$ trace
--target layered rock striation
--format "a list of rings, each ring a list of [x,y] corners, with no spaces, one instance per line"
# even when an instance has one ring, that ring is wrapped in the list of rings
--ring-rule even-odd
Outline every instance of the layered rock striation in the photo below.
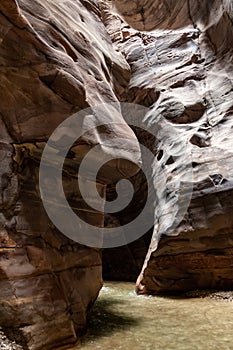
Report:
[[[139,142],[145,145],[154,155],[149,168],[155,197],[151,210],[154,226],[152,240],[150,231],[144,238],[119,251],[104,252],[106,276],[117,275],[121,279],[134,279],[144,262],[137,284],[138,293],[168,293],[200,288],[231,289],[233,285],[232,276],[232,223],[233,157],[231,147],[233,81],[232,66],[232,9],[229,0],[193,2],[187,0],[173,1],[86,1],[82,0],[56,1],[2,0],[0,4],[0,62],[1,66],[0,93],[0,194],[0,325],[8,335],[21,343],[26,350],[57,349],[76,342],[86,328],[86,313],[94,302],[102,285],[101,250],[82,245],[64,235],[49,218],[41,200],[39,184],[39,169],[42,152],[51,134],[63,122],[76,113],[79,120],[78,138],[72,146],[64,163],[63,184],[65,195],[73,211],[85,221],[99,228],[125,225],[140,212],[146,201],[147,183],[140,168],[141,154]],[[134,199],[126,209],[116,214],[104,215],[104,199],[114,200],[115,196],[115,184],[124,177],[131,178],[135,192]],[[131,129],[124,120],[119,102],[127,102],[147,107],[143,120],[144,129]],[[91,165],[80,179],[87,184],[87,195],[98,207],[98,211],[85,203],[77,183],[79,166],[83,158],[94,146],[96,151],[91,159]],[[43,179],[49,193],[54,193],[51,207],[57,208],[62,192],[57,178],[48,173]],[[58,135],[62,148],[77,131],[68,127]],[[99,172],[95,182],[91,176],[92,164],[111,158]],[[53,159],[48,162],[48,167],[53,167],[61,152],[52,145]],[[61,207],[57,210],[63,220],[65,210]],[[81,225],[77,230],[77,241],[82,233]],[[78,113],[85,108],[90,108],[86,114]],[[67,220],[67,225],[72,231],[74,225]],[[102,103],[114,103],[110,108]]]
[[[92,108],[101,103],[118,101],[117,96],[124,91],[130,76],[130,69],[122,54],[114,50],[108,34],[101,20],[100,11],[95,1],[52,1],[3,0],[0,4],[0,64],[1,68],[0,91],[0,194],[0,324],[8,335],[22,344],[25,349],[57,349],[76,342],[78,338],[86,329],[86,314],[95,300],[102,285],[101,250],[82,245],[68,238],[59,232],[44,210],[39,189],[39,167],[42,152],[48,139],[54,130],[67,118],[85,108]],[[133,176],[138,170],[140,159],[140,151],[136,137],[124,121],[119,108],[115,107],[111,112],[106,110],[98,118],[91,111],[82,117],[77,135],[81,133],[82,137],[74,144],[64,164],[63,184],[66,197],[74,212],[89,223],[101,228],[104,224],[103,203],[100,201],[99,210],[93,210],[85,204],[77,185],[78,166],[84,155],[94,146],[98,146],[97,158],[104,158],[106,154],[112,156],[124,154],[123,158],[108,163],[104,171],[100,172],[96,184],[86,176],[81,180],[86,182],[89,190],[88,196],[96,203],[99,199],[91,193],[95,185],[104,200],[106,184],[116,181],[123,176]],[[61,194],[56,177],[49,176],[42,178],[47,184],[48,191],[55,194],[55,201],[50,203],[51,207],[55,206]],[[61,132],[60,138],[66,140],[75,130],[67,129]],[[97,120],[106,126],[100,130],[95,128]],[[124,137],[124,145],[119,144],[118,137]],[[85,132],[90,126],[93,131],[86,136]],[[109,126],[107,122],[112,118],[115,123]],[[77,227],[77,236],[82,234],[81,230]],[[62,218],[64,208],[60,208],[60,214]],[[103,139],[108,146],[103,147]],[[60,150],[53,149],[56,155]],[[67,221],[67,226],[73,224]]]
[[[113,8],[109,1],[103,10],[107,28],[116,47],[125,57],[131,68],[131,77],[128,89],[121,97],[151,108],[145,117],[146,126],[154,133],[154,125],[165,125],[166,131],[161,143],[157,144],[157,157],[152,165],[155,189],[159,197],[159,201],[155,202],[155,222],[154,231],[146,259],[137,283],[138,293],[170,293],[198,288],[203,289],[208,288],[231,289],[233,285],[232,274],[232,189],[233,179],[232,166],[233,158],[231,142],[233,91],[232,55],[233,33],[231,2],[217,0],[212,2],[206,1],[199,2],[183,1],[116,1]],[[188,190],[185,194],[185,188],[192,189],[192,197]],[[187,208],[182,213],[182,206]],[[116,14],[116,9],[121,16]]]

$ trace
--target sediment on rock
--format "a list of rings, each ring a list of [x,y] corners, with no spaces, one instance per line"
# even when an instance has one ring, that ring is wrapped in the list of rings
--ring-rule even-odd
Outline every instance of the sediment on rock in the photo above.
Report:
[[[0,327],[0,345],[1,349],[10,350],[22,350],[22,347],[19,345],[15,343],[17,342],[13,341],[12,341],[8,338],[7,337],[4,333]]]

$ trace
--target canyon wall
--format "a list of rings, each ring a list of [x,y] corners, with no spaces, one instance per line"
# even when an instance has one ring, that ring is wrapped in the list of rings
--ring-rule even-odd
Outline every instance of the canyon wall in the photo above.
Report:
[[[229,1],[197,2],[181,1],[110,1],[80,0],[58,1],[0,0],[0,60],[1,64],[0,95],[0,194],[0,324],[11,337],[19,341],[25,349],[36,350],[58,349],[76,342],[86,329],[86,314],[95,300],[102,285],[101,250],[77,243],[83,229],[74,226],[64,217],[65,208],[57,208],[66,226],[77,232],[77,240],[71,240],[58,230],[47,214],[41,200],[39,184],[39,169],[42,152],[50,136],[57,127],[71,116],[88,107],[90,112],[80,116],[80,130],[82,137],[75,141],[64,163],[63,184],[65,195],[73,211],[85,221],[99,228],[125,225],[140,212],[146,200],[147,183],[140,168],[141,156],[139,142],[151,150],[154,157],[150,167],[153,186],[156,196],[151,209],[154,225],[153,231],[129,246],[111,251],[104,251],[105,271],[107,278],[134,279],[142,268],[137,284],[138,293],[168,293],[200,288],[229,289],[233,287],[232,274],[233,257],[232,248],[233,203],[232,198],[233,184],[231,140],[232,120],[232,50],[233,42],[231,5]],[[110,156],[113,160],[105,165],[94,182],[88,173],[80,180],[87,184],[89,198],[100,208],[94,211],[83,199],[77,184],[79,165],[85,155],[96,145],[98,150],[92,164]],[[135,189],[135,198],[124,211],[104,216],[104,202],[93,194],[95,186],[103,199],[114,200],[117,180],[130,177]],[[124,120],[119,102],[128,102],[147,107],[143,122],[149,133],[135,128],[131,129]],[[54,193],[54,201],[48,204],[56,208],[62,194],[57,177],[49,175],[43,178],[49,193]],[[59,136],[64,146],[76,131],[68,128]],[[103,108],[100,114],[94,112],[99,103],[113,103],[112,108]],[[54,161],[60,151],[54,148]],[[97,123],[105,124],[103,128],[96,128]],[[85,133],[91,125],[93,131]]]
[[[232,273],[233,259],[232,240],[233,208],[232,203],[233,177],[232,166],[233,160],[231,134],[233,125],[232,118],[233,85],[232,54],[233,36],[232,7],[229,1],[156,1],[116,1],[104,3],[103,10],[106,26],[116,47],[125,57],[131,68],[131,77],[127,92],[120,97],[145,105],[150,108],[145,118],[145,122],[153,134],[153,125],[165,119],[173,127],[174,139],[168,133],[161,148],[157,148],[157,157],[151,166],[154,171],[154,186],[160,197],[160,201],[155,203],[155,226],[149,250],[137,283],[137,292],[151,294],[176,292],[198,288],[208,288],[231,289],[233,285]],[[185,193],[182,189],[188,186],[193,189],[190,205],[181,222],[174,225],[174,217],[183,218],[179,213],[186,200]],[[164,169],[161,173],[166,185],[162,194],[160,189],[161,179],[158,175],[158,168]],[[190,162],[192,166],[192,174],[185,176],[184,172]],[[174,151],[170,160],[166,151],[171,149],[171,140]],[[191,153],[188,158],[184,157],[187,150]],[[174,185],[180,182],[178,188]]]
[[[86,328],[86,314],[95,300],[102,285],[101,250],[85,246],[68,238],[60,232],[50,220],[43,207],[39,189],[39,168],[42,151],[52,132],[67,118],[85,108],[95,107],[98,103],[119,101],[117,97],[127,86],[130,75],[130,69],[122,54],[115,51],[100,17],[100,12],[96,1],[57,1],[3,0],[0,4],[0,56],[1,68],[0,91],[0,194],[0,324],[8,335],[22,344],[25,349],[57,349],[76,342]],[[102,228],[104,223],[103,202],[100,202],[98,211],[87,206],[83,200],[77,185],[78,166],[83,156],[94,146],[100,145],[97,157],[104,158],[106,150],[102,148],[102,139],[109,143],[107,153],[115,157],[123,152],[126,157],[109,163],[97,180],[97,184],[85,177],[83,181],[88,185],[90,199],[98,203],[98,198],[94,197],[92,189],[97,185],[98,192],[105,199],[105,185],[121,178],[123,172],[126,177],[137,173],[140,160],[140,151],[136,137],[124,121],[117,106],[111,113],[106,110],[103,120],[103,124],[114,116],[116,123],[115,127],[106,125],[102,130],[95,130],[96,115],[90,112],[81,119],[81,129],[77,131],[77,136],[91,124],[94,128],[92,133],[76,141],[64,164],[63,184],[66,197],[74,212],[90,224]],[[47,183],[47,190],[55,195],[55,201],[48,204],[54,208],[61,194],[56,178],[48,173],[47,177],[42,180]],[[60,135],[61,139],[69,136],[73,131],[68,128]],[[124,137],[125,141],[124,145],[119,145],[118,137]],[[71,228],[77,230],[77,238],[82,233],[79,227]],[[65,208],[61,207],[58,215],[62,216]],[[66,227],[72,224],[64,217]],[[54,149],[54,157],[59,150]]]

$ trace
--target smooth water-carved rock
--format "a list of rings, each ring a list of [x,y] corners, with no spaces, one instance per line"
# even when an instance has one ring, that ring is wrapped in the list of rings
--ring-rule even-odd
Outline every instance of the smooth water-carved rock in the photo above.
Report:
[[[95,108],[99,103],[124,101],[143,105],[149,108],[144,121],[153,134],[158,125],[163,139],[158,142],[157,135],[150,137],[140,130],[133,132],[123,119],[119,105],[103,109],[103,114],[91,114],[83,119],[82,132],[92,125],[94,130],[75,142],[65,161],[63,183],[67,199],[74,211],[87,221],[99,227],[104,226],[103,201],[98,210],[91,210],[82,200],[77,184],[77,169],[83,157],[94,146],[99,146],[96,160],[104,158],[106,154],[124,159],[109,162],[98,174],[97,185],[85,176],[91,198],[92,186],[97,186],[99,194],[105,199],[107,184],[110,200],[112,187],[120,178],[133,176],[136,195],[128,210],[111,217],[122,225],[139,212],[144,202],[146,185],[139,169],[141,155],[138,140],[154,152],[155,158],[151,165],[154,187],[157,192],[154,214],[154,231],[148,253],[138,283],[138,293],[159,293],[201,288],[232,288],[232,178],[231,130],[232,126],[232,14],[229,0],[204,1],[200,4],[187,1],[115,1],[116,7],[135,30],[114,13],[110,1],[58,1],[0,0],[0,54],[1,69],[0,92],[1,101],[0,112],[0,233],[0,323],[8,334],[21,342],[25,349],[56,349],[75,342],[86,329],[86,313],[96,298],[102,283],[100,250],[74,243],[57,230],[46,214],[40,198],[38,173],[41,155],[47,141],[53,130],[71,115],[87,107]],[[146,251],[136,242],[130,253],[139,266]],[[48,190],[60,196],[56,179],[47,177]],[[192,200],[186,213],[189,191],[193,186]],[[95,130],[95,124],[100,121],[106,125]],[[116,121],[115,125],[108,126],[108,120]],[[102,146],[107,141],[108,149]],[[72,130],[67,130],[67,138]],[[93,201],[98,202],[94,195]]]
[[[100,12],[95,1],[56,1],[2,0],[0,4],[0,55],[1,69],[0,92],[1,103],[0,110],[0,297],[0,324],[9,335],[19,341],[25,349],[56,349],[76,342],[80,334],[84,333],[86,326],[86,313],[95,300],[102,285],[101,250],[83,246],[69,239],[59,232],[49,219],[41,202],[39,188],[39,167],[41,154],[49,137],[56,127],[71,115],[87,107],[94,107],[100,103],[118,101],[117,96],[123,92],[128,83],[130,72],[129,67],[121,53],[115,51],[105,28],[100,19]],[[136,137],[122,118],[119,108],[115,108],[110,115],[106,109],[102,120],[106,128],[95,130],[76,142],[65,162],[63,184],[67,199],[74,211],[91,224],[104,227],[103,204],[99,205],[99,211],[91,210],[84,202],[77,187],[77,168],[83,156],[95,145],[100,145],[98,157],[103,158],[106,151],[101,145],[103,140],[111,140],[107,153],[114,157],[122,152],[125,159],[109,162],[104,171],[100,172],[97,185],[99,194],[105,199],[105,184],[118,180],[123,174],[127,177],[135,174],[139,169],[140,151]],[[55,179],[48,176],[45,180],[48,184],[48,190],[54,192],[59,200],[60,193]],[[83,132],[91,125],[95,127],[96,115],[90,114],[83,121]],[[106,123],[113,114],[117,123],[109,128]],[[84,177],[90,191],[96,184]],[[124,137],[124,145],[118,143],[118,137]],[[65,131],[68,138],[70,130]]]
[[[233,175],[232,171],[233,157],[231,143],[233,84],[232,56],[233,32],[231,2],[218,0],[197,2],[185,1],[117,1],[113,2],[122,17],[118,16],[109,1],[104,3],[102,12],[105,24],[117,49],[124,54],[131,68],[131,77],[128,88],[120,97],[124,100],[129,100],[151,108],[145,118],[146,125],[154,132],[153,125],[169,125],[157,153],[157,158],[152,165],[155,189],[158,193],[159,199],[155,204],[155,226],[149,250],[137,284],[138,293],[158,293],[183,291],[195,288],[233,288],[231,269],[233,261],[232,250],[232,203],[231,199]],[[185,194],[185,186],[193,190],[192,199],[187,211],[182,212],[182,207],[187,206],[189,191]],[[140,142],[143,142],[143,136],[138,135]],[[189,173],[190,169],[191,164],[193,175]],[[128,25],[122,18],[126,20],[133,28]],[[170,150],[172,157],[165,150]],[[176,225],[171,224],[177,219]],[[187,149],[190,155],[186,157]]]

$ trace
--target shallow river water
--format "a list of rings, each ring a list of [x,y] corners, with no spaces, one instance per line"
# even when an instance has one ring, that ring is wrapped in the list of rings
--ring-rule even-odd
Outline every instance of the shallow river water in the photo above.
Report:
[[[221,350],[233,350],[233,302],[218,300],[198,298],[184,299],[186,298],[176,298],[154,297],[137,296],[134,291],[134,283],[109,282],[105,284],[90,316],[89,330],[88,334],[83,340],[81,346],[74,348],[86,350],[91,349],[116,350],[120,349],[129,350]]]

